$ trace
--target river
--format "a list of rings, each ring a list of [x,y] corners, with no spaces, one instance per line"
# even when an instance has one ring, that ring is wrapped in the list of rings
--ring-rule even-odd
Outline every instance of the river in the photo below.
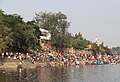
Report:
[[[0,69],[0,82],[120,82],[120,64],[116,64],[118,65],[99,65],[85,66],[81,66],[77,67],[79,66],[63,67],[51,67],[47,68],[49,67],[38,68],[22,69]]]

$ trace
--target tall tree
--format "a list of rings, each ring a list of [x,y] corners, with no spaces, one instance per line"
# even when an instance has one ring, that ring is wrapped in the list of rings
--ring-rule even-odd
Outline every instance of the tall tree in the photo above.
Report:
[[[10,50],[24,52],[32,50],[30,49],[34,49],[34,48],[38,42],[37,35],[35,33],[35,25],[29,22],[27,22],[27,23],[23,21],[22,17],[16,14],[12,14],[14,15],[5,15],[4,20],[6,24],[7,27],[9,27],[13,33],[12,32],[11,38],[13,39],[13,43],[11,47],[9,47]]]
[[[70,24],[71,23],[67,21],[67,18],[65,14],[64,16],[64,14],[60,12],[56,13],[54,13],[48,12],[50,13],[45,12],[41,12],[38,14],[36,14],[35,19],[36,22],[39,27],[47,30],[50,31],[51,35],[51,41],[53,46],[60,47],[65,47],[67,43],[65,37],[66,39],[66,36],[68,32],[67,33]]]

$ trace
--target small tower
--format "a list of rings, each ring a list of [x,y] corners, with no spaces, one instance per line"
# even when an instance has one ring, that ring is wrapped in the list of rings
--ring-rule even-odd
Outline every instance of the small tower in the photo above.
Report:
[[[95,40],[96,44],[100,45],[98,44],[100,44],[98,36],[96,36]]]

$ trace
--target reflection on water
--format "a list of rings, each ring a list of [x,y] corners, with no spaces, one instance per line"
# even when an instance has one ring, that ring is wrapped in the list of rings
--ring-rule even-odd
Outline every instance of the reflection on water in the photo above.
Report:
[[[19,69],[13,70],[7,69],[8,70],[3,69],[0,69],[0,82],[119,82],[120,80],[119,75],[120,77],[120,66],[119,64],[117,65],[102,65],[94,66],[96,65],[91,66],[87,66],[71,67],[58,67],[54,68],[52,67],[48,68],[48,67],[32,69]]]

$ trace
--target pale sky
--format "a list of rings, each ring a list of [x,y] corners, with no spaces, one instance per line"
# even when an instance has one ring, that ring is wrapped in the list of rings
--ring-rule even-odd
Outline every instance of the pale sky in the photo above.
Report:
[[[67,15],[68,19],[71,23],[71,25],[68,32],[75,33],[81,32],[85,38],[91,41],[94,41],[96,36],[98,36],[100,40],[100,42],[104,42],[105,44],[106,45],[110,47],[116,46],[120,46],[120,25],[120,0],[0,0],[0,8],[8,14],[17,14],[21,15],[24,19],[26,21],[32,20],[34,17],[36,12],[38,13],[42,11],[55,12],[61,12]]]

